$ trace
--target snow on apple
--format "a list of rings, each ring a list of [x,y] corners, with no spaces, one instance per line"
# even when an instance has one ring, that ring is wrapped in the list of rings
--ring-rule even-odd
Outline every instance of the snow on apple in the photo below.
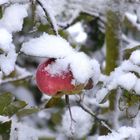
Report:
[[[22,45],[21,52],[23,52],[28,55],[39,56],[48,58],[52,58],[56,59],[55,62],[56,63],[49,64],[45,69],[52,75],[60,75],[62,71],[70,70],[72,74],[73,80],[75,84],[75,85],[84,84],[86,85],[88,82],[90,78],[91,78],[95,79],[95,83],[93,82],[95,85],[98,81],[100,73],[99,63],[95,60],[93,60],[86,55],[86,54],[82,52],[78,52],[72,48],[68,42],[66,40],[59,36],[49,35],[45,33],[43,35],[38,38],[35,38],[30,40]],[[94,75],[96,72],[96,76]]]
[[[82,52],[76,52],[66,57],[66,61],[69,63],[70,67],[71,70],[76,81],[76,83],[83,83],[81,84],[88,82],[89,78],[92,78],[93,74],[93,72],[92,65],[90,60],[91,60],[87,55]]]
[[[57,95],[61,94],[58,92],[69,92],[73,90],[74,89],[74,85],[71,84],[71,82],[73,78],[71,71],[67,69],[68,70],[63,71],[62,69],[61,74],[59,71],[59,74],[53,74],[51,73],[47,70],[51,64],[55,63],[55,60],[54,59],[50,59],[46,61],[42,64],[40,64],[37,70],[36,75],[36,81],[39,88],[43,93],[53,96],[51,95]]]

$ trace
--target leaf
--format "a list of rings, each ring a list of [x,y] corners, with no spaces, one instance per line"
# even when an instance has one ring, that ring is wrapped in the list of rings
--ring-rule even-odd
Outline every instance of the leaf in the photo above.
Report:
[[[23,109],[17,112],[17,116],[22,117],[29,115],[30,115],[39,111],[39,109],[37,108],[30,108],[26,109]]]
[[[1,94],[0,97],[0,115],[3,115],[3,111],[5,107],[6,107],[13,101],[14,97],[11,93],[3,93],[5,94]]]
[[[10,104],[6,107],[4,108],[3,113],[4,115],[11,116],[18,112],[19,110],[23,108],[27,105],[26,102],[18,100],[19,101],[15,101]]]
[[[140,45],[136,46],[132,48],[129,48],[124,50],[123,59],[129,59],[130,55],[131,57],[132,52],[138,49],[140,49]]]
[[[61,97],[53,97],[45,104],[45,108],[49,108],[54,107],[60,106],[59,105],[62,101]]]
[[[2,136],[2,140],[8,140],[10,135],[11,125],[11,121],[8,121],[4,123],[0,123],[0,135]]]

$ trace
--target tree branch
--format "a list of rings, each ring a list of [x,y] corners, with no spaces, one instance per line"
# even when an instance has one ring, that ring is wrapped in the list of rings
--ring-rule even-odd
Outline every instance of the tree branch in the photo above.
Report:
[[[40,0],[36,0],[36,2],[40,5],[44,12],[46,16],[48,21],[52,28],[55,35],[58,35],[58,32],[56,31],[54,26],[52,22],[49,14],[48,11],[47,11],[41,1],[40,3]]]
[[[89,114],[94,118],[105,127],[111,132],[113,132],[113,131],[107,123],[103,120],[97,117],[95,113],[90,110],[87,106],[82,103],[80,102],[82,101],[77,101],[77,103],[83,110]]]

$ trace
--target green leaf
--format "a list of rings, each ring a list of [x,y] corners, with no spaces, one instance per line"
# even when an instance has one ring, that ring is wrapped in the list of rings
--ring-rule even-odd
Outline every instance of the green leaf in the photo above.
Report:
[[[3,112],[5,108],[6,107],[13,101],[14,97],[11,93],[3,93],[5,94],[1,94],[0,97],[0,115],[3,115]]]
[[[26,102],[18,100],[19,101],[15,101],[10,104],[6,107],[4,108],[3,113],[4,115],[11,116],[18,112],[19,110],[23,108],[27,105]]]
[[[23,109],[17,112],[17,116],[22,117],[29,115],[30,115],[39,111],[39,109],[37,108],[26,108],[28,109]]]
[[[132,48],[129,48],[124,50],[123,59],[129,59],[130,55],[131,57],[132,52],[138,49],[140,49],[140,45],[136,46]]]
[[[11,127],[11,121],[8,121],[4,123],[0,123],[0,135],[2,136],[2,140],[8,140],[9,138]]]
[[[59,105],[62,101],[61,97],[53,97],[45,104],[45,108],[49,108],[54,107],[60,106]]]

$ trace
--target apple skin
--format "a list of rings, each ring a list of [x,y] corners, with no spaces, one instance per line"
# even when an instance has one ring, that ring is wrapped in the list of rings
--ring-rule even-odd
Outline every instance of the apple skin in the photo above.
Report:
[[[41,92],[50,96],[56,96],[60,94],[62,93],[60,92],[71,92],[75,87],[76,86],[72,85],[73,76],[71,71],[69,70],[65,72],[64,73],[63,71],[61,75],[53,75],[49,73],[45,70],[47,66],[53,62],[54,64],[55,60],[56,59],[50,59],[48,60],[47,60],[39,65],[36,72],[36,81],[37,85]]]

